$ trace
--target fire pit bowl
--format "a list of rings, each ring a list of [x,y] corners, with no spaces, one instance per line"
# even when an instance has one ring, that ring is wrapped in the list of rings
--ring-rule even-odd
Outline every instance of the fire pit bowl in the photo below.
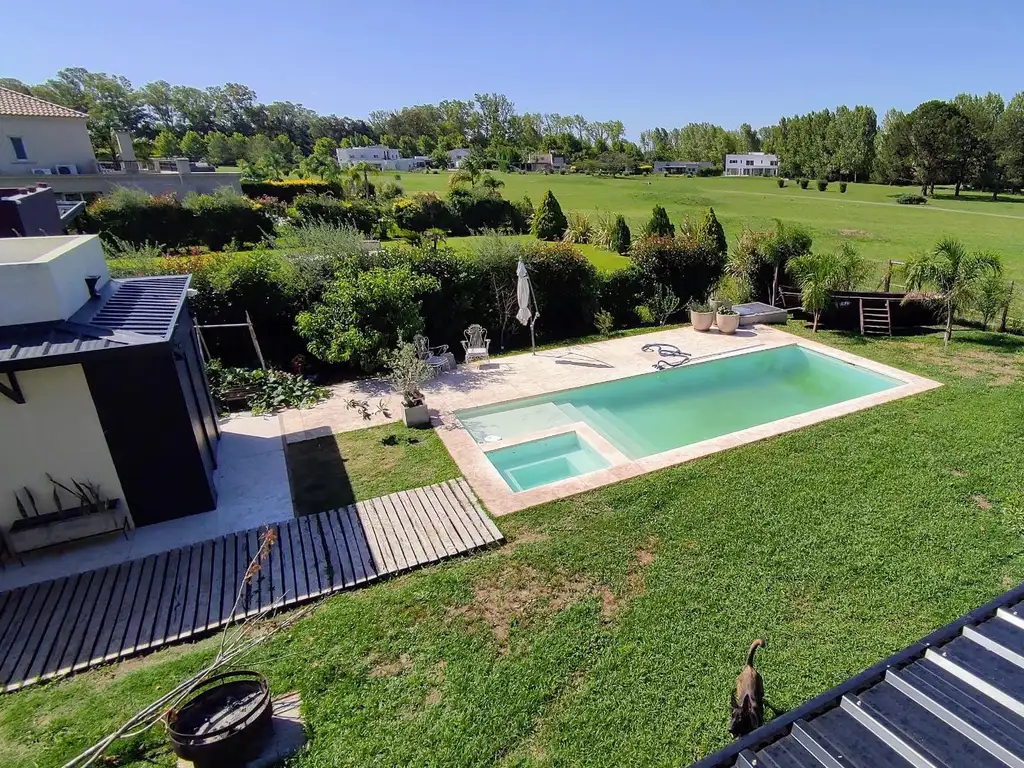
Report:
[[[272,703],[267,682],[261,674],[251,671],[240,670],[218,674],[204,681],[193,691],[191,697],[180,706],[169,711],[166,718],[172,749],[181,758],[193,762],[196,768],[241,766],[260,753],[272,731]]]

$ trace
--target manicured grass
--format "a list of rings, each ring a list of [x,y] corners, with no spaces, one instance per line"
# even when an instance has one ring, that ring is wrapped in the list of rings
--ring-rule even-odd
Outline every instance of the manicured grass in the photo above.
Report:
[[[358,501],[427,485],[458,477],[461,473],[432,429],[411,429],[398,422],[360,430],[288,444],[286,454],[289,475],[295,507],[299,514],[310,514],[346,506]]]
[[[629,258],[590,244],[585,244],[575,246],[599,271],[615,271],[627,267],[630,262]],[[465,237],[452,237],[447,239],[446,243],[456,251],[469,255],[475,254],[478,244],[487,236],[467,236]],[[514,239],[524,242],[536,242],[536,238],[530,235],[513,235]]]
[[[941,236],[949,234],[961,238],[970,248],[1000,251],[1009,276],[1024,280],[1024,196],[1005,195],[995,204],[985,195],[963,192],[961,201],[952,199],[952,190],[938,189],[941,197],[923,206],[902,206],[895,204],[895,196],[915,189],[851,183],[844,195],[833,182],[823,194],[812,187],[802,191],[793,181],[781,190],[774,179],[662,177],[596,178],[582,175],[494,174],[506,183],[501,193],[508,199],[519,199],[526,193],[536,205],[546,190],[551,188],[565,211],[622,213],[635,232],[650,216],[654,204],[664,205],[671,219],[677,223],[686,216],[697,217],[713,206],[731,244],[744,228],[766,228],[777,218],[802,224],[811,230],[816,248],[835,248],[842,240],[852,240],[864,256],[879,263],[879,270],[889,259],[902,260],[916,251],[932,247]],[[432,191],[447,194],[448,174],[402,173],[400,183],[407,192]]]
[[[498,519],[510,542],[501,548],[329,599],[309,619],[271,642],[246,664],[266,672],[276,693],[299,689],[312,742],[290,766],[444,765],[554,766],[682,765],[728,743],[728,695],[751,639],[765,636],[769,647],[758,657],[770,702],[779,709],[792,708],[1024,579],[1024,338],[959,331],[947,351],[937,336],[871,340],[821,332],[819,340],[944,382],[936,390]],[[209,641],[0,698],[0,766],[56,766],[195,668],[213,652]],[[158,729],[130,747],[137,765],[172,765],[167,750],[140,757],[162,740]]]

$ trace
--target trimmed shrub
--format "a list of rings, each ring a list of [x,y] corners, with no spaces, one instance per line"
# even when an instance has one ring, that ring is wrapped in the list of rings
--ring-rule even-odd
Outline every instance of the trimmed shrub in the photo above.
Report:
[[[336,225],[353,227],[367,236],[371,236],[378,230],[381,217],[381,212],[378,206],[371,201],[359,199],[348,201],[325,195],[301,195],[295,198],[293,207],[301,224],[319,222]]]
[[[562,238],[567,226],[567,221],[557,200],[549,189],[547,190],[536,212],[532,225],[532,232],[538,239],[547,240],[558,240]]]
[[[596,268],[576,249],[570,244],[559,242],[533,245],[527,262],[540,313],[540,321],[536,331],[541,338],[557,339],[588,334],[592,330],[594,316],[598,309],[600,277]],[[510,274],[514,285],[515,271]],[[523,341],[529,341],[527,333]]]
[[[798,179],[798,183],[801,189],[806,190],[809,184],[809,180],[805,178]]]
[[[696,176],[700,177],[713,177],[722,175],[722,169],[713,166],[698,169]]]
[[[269,196],[286,203],[291,203],[300,195],[318,194],[322,195],[327,194],[340,198],[344,196],[344,190],[341,184],[318,179],[286,179],[274,181],[242,181],[241,185],[243,193],[251,197]]]
[[[421,233],[429,229],[436,228],[448,232],[452,231],[451,215],[447,206],[436,194],[428,192],[398,199],[392,205],[392,215],[397,226],[404,230]]]
[[[263,207],[253,203],[250,199],[225,188],[210,194],[188,194],[183,204],[184,209],[192,214],[192,240],[206,246],[212,251],[220,251],[231,242],[240,245],[260,243],[265,237],[273,234],[274,228],[271,218]]]
[[[463,233],[474,233],[486,230],[497,230],[522,233],[527,231],[529,223],[511,202],[501,197],[500,193],[481,189],[469,190],[457,188],[449,192],[448,205],[453,221],[451,230]]]
[[[708,211],[694,233],[698,244],[710,248],[724,259],[728,251],[728,244],[724,230],[717,218],[713,209],[709,207]]]
[[[628,226],[623,216],[619,214],[615,220],[611,235],[611,240],[610,245],[612,250],[620,254],[627,254],[631,245],[631,234]]]
[[[844,194],[846,193],[848,184],[844,181],[839,182],[839,191],[840,193]]]
[[[711,240],[700,241],[684,235],[674,238],[646,238],[635,243],[631,254],[634,263],[629,271],[636,271],[637,276],[632,285],[640,287],[639,295],[635,295],[630,307],[646,302],[646,293],[656,284],[660,284],[671,290],[684,306],[691,301],[704,301],[725,273],[726,256],[724,252],[718,251]]]
[[[817,190],[820,192],[825,192],[828,186],[828,182],[820,179],[815,182]]]
[[[786,180],[785,179],[780,177],[781,178],[777,178],[777,184],[779,188],[784,188],[786,184]]]
[[[921,205],[927,203],[927,199],[923,196],[916,194],[902,194],[896,197],[896,203],[904,205]]]
[[[675,227],[669,219],[668,215],[664,207],[660,205],[656,205],[653,209],[651,218],[647,223],[644,229],[644,236],[665,237],[673,237],[675,234]]]

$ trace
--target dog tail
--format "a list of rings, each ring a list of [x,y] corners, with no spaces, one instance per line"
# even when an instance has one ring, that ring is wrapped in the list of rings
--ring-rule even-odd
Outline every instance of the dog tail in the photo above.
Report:
[[[761,639],[757,639],[751,644],[746,661],[746,665],[753,667],[755,654],[758,648],[762,647],[766,643]]]

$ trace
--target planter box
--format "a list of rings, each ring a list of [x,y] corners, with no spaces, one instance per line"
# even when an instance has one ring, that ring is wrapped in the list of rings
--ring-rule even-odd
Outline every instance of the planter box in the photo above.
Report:
[[[691,323],[694,330],[704,332],[709,331],[715,320],[715,313],[711,311],[705,312],[701,312],[690,310],[689,314]]]
[[[408,427],[421,427],[430,425],[430,418],[429,411],[425,403],[410,408],[408,407],[403,407],[403,422]]]
[[[111,533],[126,532],[129,526],[126,512],[120,509],[117,500],[108,503],[108,508],[95,512],[88,512],[81,509],[69,511],[60,515],[55,513],[16,521],[7,532],[8,545],[14,553],[23,553]]]
[[[731,314],[725,315],[720,313],[716,315],[716,323],[720,332],[729,335],[734,334],[737,330],[739,326],[740,318],[739,314]]]

